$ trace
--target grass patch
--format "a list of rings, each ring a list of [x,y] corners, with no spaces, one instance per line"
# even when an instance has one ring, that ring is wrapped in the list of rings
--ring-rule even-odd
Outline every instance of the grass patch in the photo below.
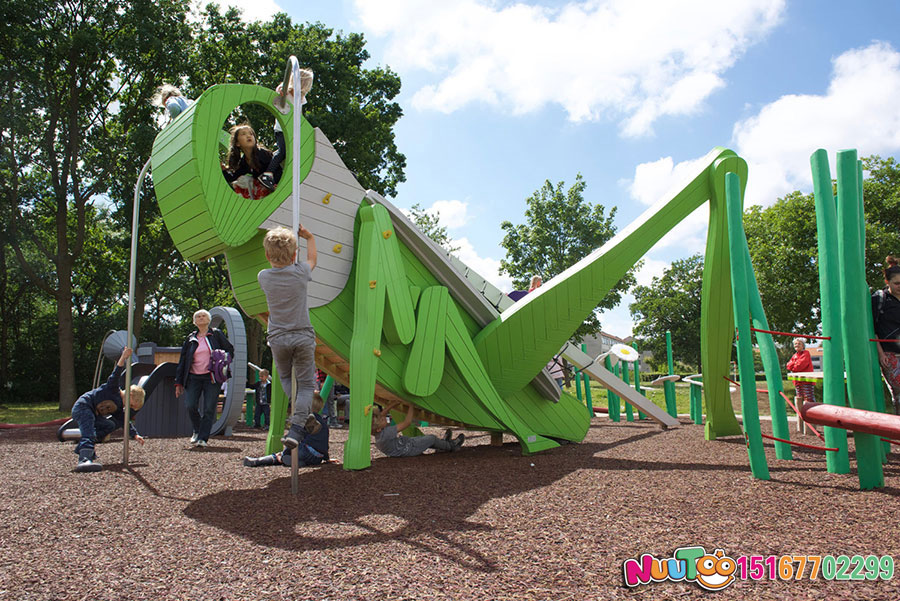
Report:
[[[64,411],[59,411],[57,403],[45,402],[47,403],[21,402],[7,402],[0,405],[0,423],[21,424],[28,424],[41,423],[55,420],[61,418],[70,417],[70,412]]]

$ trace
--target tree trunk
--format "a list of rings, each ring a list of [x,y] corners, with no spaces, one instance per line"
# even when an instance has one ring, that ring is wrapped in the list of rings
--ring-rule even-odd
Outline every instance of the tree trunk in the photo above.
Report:
[[[59,289],[57,301],[59,359],[59,410],[64,411],[70,411],[77,399],[77,393],[75,385],[74,360],[74,339],[72,309],[72,271],[71,262],[68,257],[63,257],[58,271]]]

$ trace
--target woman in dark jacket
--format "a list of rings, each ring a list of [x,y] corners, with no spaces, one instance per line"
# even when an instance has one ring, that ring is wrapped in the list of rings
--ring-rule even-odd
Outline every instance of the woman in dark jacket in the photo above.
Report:
[[[211,319],[210,312],[201,309],[194,313],[193,322],[198,328],[184,340],[175,379],[176,397],[184,396],[184,400],[193,428],[193,432],[190,442],[200,448],[206,447],[215,418],[219,392],[221,387],[220,383],[215,382],[210,371],[210,357],[213,349],[222,349],[233,357],[234,347],[219,329],[209,327]],[[202,393],[203,399],[203,410],[199,412],[199,401]]]

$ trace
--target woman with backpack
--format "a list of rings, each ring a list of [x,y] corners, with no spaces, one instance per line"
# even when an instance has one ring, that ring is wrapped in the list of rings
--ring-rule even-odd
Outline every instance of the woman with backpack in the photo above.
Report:
[[[176,397],[183,397],[192,425],[193,433],[189,443],[199,448],[206,448],[215,417],[219,393],[222,382],[217,380],[216,373],[219,369],[213,365],[214,350],[223,350],[232,358],[235,349],[223,332],[215,328],[210,328],[211,316],[208,311],[201,309],[194,313],[193,322],[197,329],[187,336],[182,346],[179,363],[177,367],[175,381]],[[199,409],[201,394],[203,398],[202,413]]]
[[[900,260],[889,254],[885,260],[884,275],[886,285],[884,289],[876,291],[872,296],[872,310],[876,337],[881,340],[890,340],[890,342],[876,342],[882,373],[889,386],[892,396],[892,401],[895,414],[900,415]]]

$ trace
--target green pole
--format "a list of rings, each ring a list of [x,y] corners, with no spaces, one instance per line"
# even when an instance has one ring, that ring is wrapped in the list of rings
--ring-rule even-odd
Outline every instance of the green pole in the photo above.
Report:
[[[841,300],[841,322],[847,383],[850,403],[853,408],[871,411],[875,410],[871,378],[869,347],[867,338],[868,327],[865,321],[868,315],[865,306],[868,289],[865,282],[863,263],[864,250],[860,238],[858,183],[857,153],[854,149],[837,152],[838,216]],[[854,432],[858,475],[861,489],[865,490],[883,487],[882,450],[878,436]]]
[[[577,367],[574,373],[576,397],[578,401],[583,401],[582,388],[581,389],[582,382],[582,375],[580,371],[579,371]]]
[[[640,361],[639,359],[633,363],[634,385],[636,392],[643,395],[640,380]],[[641,420],[645,419],[646,417],[642,412],[638,411],[638,419]],[[633,342],[632,346],[637,352],[637,343]]]
[[[614,422],[620,422],[621,406],[619,397],[612,391],[608,389],[607,391],[608,413],[609,419]],[[614,373],[611,358],[608,354],[604,361],[604,365],[607,370]]]
[[[588,414],[593,418],[592,398],[592,394],[590,384],[590,378],[587,372],[581,372],[583,379],[586,405],[588,410]],[[587,349],[587,345],[583,343],[581,346],[581,350],[586,353]]]
[[[282,451],[281,437],[284,433],[284,425],[287,418],[287,407],[288,403],[287,394],[283,391],[280,378],[278,376],[276,367],[273,362],[271,373],[272,385],[272,396],[270,408],[270,416],[271,420],[268,433],[266,440],[266,453],[270,454]]]
[[[616,376],[621,372],[621,378],[626,385],[630,385],[629,368],[627,363],[620,361],[616,366]],[[626,421],[631,422],[635,421],[634,418],[634,412],[632,406],[626,401],[625,405],[626,409]]]
[[[677,417],[677,412],[675,386],[674,381],[667,381],[663,384],[667,412],[673,417]],[[667,329],[666,334],[667,366],[669,375],[674,375],[674,367],[671,332]],[[692,390],[695,387],[691,386]]]
[[[734,318],[738,331],[737,352],[741,386],[740,388],[743,425],[752,475],[757,479],[768,480],[770,476],[762,441],[756,391],[748,294],[748,279],[746,271],[749,266],[745,263],[742,245],[747,245],[742,223],[742,210],[740,180],[736,174],[728,172],[725,177],[728,232],[730,251],[731,281]]]
[[[787,419],[786,404],[781,394],[783,387],[782,375],[780,363],[771,334],[756,332],[756,340],[758,345],[766,379],[773,433],[776,438],[790,441],[790,430]],[[748,303],[752,325],[757,329],[770,330],[762,303],[752,264],[746,239],[739,242],[742,247],[748,293]],[[787,442],[775,441],[776,459],[792,460],[792,448]]]
[[[702,425],[702,388],[699,386],[691,384],[690,387],[690,407],[691,419],[695,425]]]
[[[827,154],[825,150],[819,149],[811,155],[810,160],[813,179],[816,215],[821,322],[823,334],[831,339],[822,341],[823,353],[823,399],[826,404],[845,407],[845,393],[842,331],[840,325],[840,288],[836,209]],[[825,426],[824,430],[825,446],[839,451],[826,451],[826,466],[829,473],[845,474],[850,472],[846,429]]]
[[[253,423],[253,419],[255,408],[255,394],[245,394],[245,424],[250,427]],[[259,380],[258,371],[255,375],[255,381]]]

